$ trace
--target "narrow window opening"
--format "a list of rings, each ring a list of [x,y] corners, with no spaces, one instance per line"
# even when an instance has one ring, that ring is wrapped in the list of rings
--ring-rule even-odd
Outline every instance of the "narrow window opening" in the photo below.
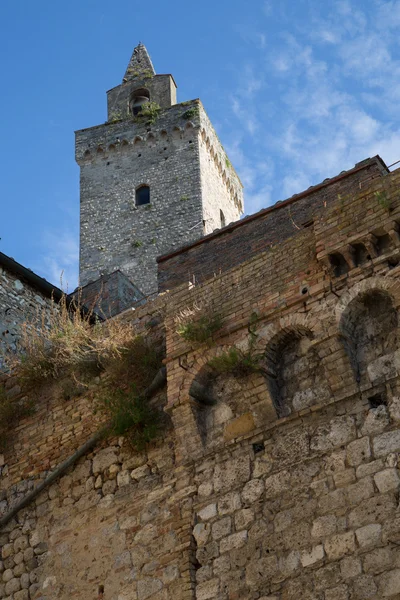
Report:
[[[366,249],[364,245],[362,244],[355,244],[351,247],[353,247],[354,253],[354,261],[357,267],[367,262],[370,258]]]
[[[380,236],[375,236],[377,237],[376,244],[376,248],[378,255],[379,255],[383,254],[391,248],[391,239],[388,233]]]
[[[329,255],[329,260],[334,272],[334,276],[337,277],[347,273],[349,269],[348,265],[344,257],[340,253],[337,253]]]
[[[138,206],[145,205],[150,203],[150,190],[149,186],[145,185],[143,185],[136,189],[136,206]]]
[[[221,228],[225,227],[226,223],[225,217],[223,212],[224,211],[220,210],[220,218]]]
[[[142,109],[143,105],[150,101],[150,94],[148,90],[143,88],[144,89],[139,89],[134,91],[131,97],[129,104],[130,111],[134,116],[138,114]]]

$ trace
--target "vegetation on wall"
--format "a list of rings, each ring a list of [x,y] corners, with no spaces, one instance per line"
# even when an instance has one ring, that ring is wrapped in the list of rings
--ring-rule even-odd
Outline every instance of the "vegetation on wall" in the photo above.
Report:
[[[199,344],[206,343],[210,344],[212,342],[214,334],[222,328],[223,324],[223,316],[218,313],[207,312],[196,318],[183,318],[177,327],[177,333],[186,341]]]
[[[143,122],[149,125],[153,124],[157,121],[161,107],[156,103],[151,101],[147,102],[141,106],[141,110],[133,117],[133,121],[139,123]]]
[[[135,448],[141,448],[155,436],[159,429],[159,410],[150,403],[145,392],[162,365],[163,349],[159,340],[149,332],[146,337],[137,335],[132,325],[116,318],[102,322],[92,311],[84,310],[79,297],[69,303],[64,294],[59,304],[52,303],[50,314],[44,311],[35,321],[24,325],[18,355],[6,356],[7,365],[29,397],[34,398],[45,382],[53,382],[63,399],[68,400],[89,390],[93,401],[93,411],[102,415],[109,424],[108,432],[112,435],[125,435]],[[0,438],[15,421],[11,419],[10,415],[18,419],[25,414],[27,403],[10,402],[5,394],[0,400]],[[29,403],[29,410],[33,409],[32,399]]]
[[[189,119],[196,118],[199,114],[199,107],[197,106],[193,106],[187,110],[182,114],[182,118],[186,120],[191,120]]]
[[[251,317],[248,327],[249,337],[248,335],[247,348],[244,350],[236,346],[232,346],[226,351],[211,359],[207,364],[218,374],[232,374],[238,377],[246,376],[256,372],[264,372],[263,364],[265,359],[264,353],[257,350],[256,345],[258,336],[255,330],[255,324],[257,321],[257,315],[254,313]]]

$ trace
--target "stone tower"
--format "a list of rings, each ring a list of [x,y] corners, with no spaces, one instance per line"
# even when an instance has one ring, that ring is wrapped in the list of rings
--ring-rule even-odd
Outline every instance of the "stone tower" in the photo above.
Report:
[[[140,43],[134,51],[121,84],[108,92],[108,120],[103,124],[76,132],[76,159],[80,168],[80,285],[85,285],[101,276],[119,269],[147,295],[157,291],[157,256],[168,253],[240,218],[243,211],[242,185],[225,152],[199,100],[176,104],[176,84],[171,74],[157,75],[144,45]]]

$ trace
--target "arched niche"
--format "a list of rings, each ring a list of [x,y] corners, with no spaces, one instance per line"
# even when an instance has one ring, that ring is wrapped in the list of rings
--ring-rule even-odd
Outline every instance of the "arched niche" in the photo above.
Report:
[[[398,313],[394,303],[394,298],[388,290],[377,287],[372,287],[361,291],[350,300],[340,315],[339,328],[340,339],[349,358],[357,384],[364,384],[368,382],[377,383],[385,379],[397,375],[396,360],[394,355],[398,347]]]
[[[189,390],[192,412],[203,447],[210,449],[247,433],[267,422],[276,421],[276,413],[266,388],[263,372],[244,373],[236,374],[231,372],[225,373],[218,372],[207,364],[201,367],[192,381]],[[214,352],[217,356],[229,348],[220,348]]]
[[[325,376],[325,370],[321,358],[321,347],[314,343],[314,335],[311,330],[303,326],[293,326],[279,331],[269,342],[266,349],[266,377],[269,390],[278,417],[283,417],[295,412],[308,408],[313,405],[327,402],[331,396],[330,386]]]
[[[131,114],[135,116],[141,111],[143,106],[150,101],[150,93],[148,89],[144,88],[140,88],[133,91],[130,96],[129,103],[129,110]]]

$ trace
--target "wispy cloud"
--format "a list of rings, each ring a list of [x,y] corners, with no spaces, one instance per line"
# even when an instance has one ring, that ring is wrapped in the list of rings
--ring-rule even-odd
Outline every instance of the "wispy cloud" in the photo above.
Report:
[[[66,291],[70,292],[74,290],[78,283],[78,272],[79,250],[77,232],[72,230],[68,231],[63,230],[58,232],[48,232],[43,235],[41,242],[41,255],[37,267],[37,272],[42,276],[55,285]]]
[[[398,106],[400,99],[400,46],[397,27],[400,23],[400,1],[367,0],[368,8],[352,0],[339,0],[322,9],[316,2],[302,2],[302,18],[288,26],[287,16],[273,11],[271,2],[263,3],[262,10],[266,24],[275,18],[276,37],[253,55],[253,63],[248,58],[239,73],[249,73],[249,85],[243,75],[238,82],[238,89],[231,99],[232,120],[237,119],[251,136],[251,146],[244,136],[233,146],[234,154],[233,162],[247,187],[247,212],[252,212],[267,204],[304,190],[309,186],[349,168],[366,157],[381,154],[388,164],[400,158],[400,127],[398,123]],[[267,172],[263,171],[265,162],[274,166]]]

